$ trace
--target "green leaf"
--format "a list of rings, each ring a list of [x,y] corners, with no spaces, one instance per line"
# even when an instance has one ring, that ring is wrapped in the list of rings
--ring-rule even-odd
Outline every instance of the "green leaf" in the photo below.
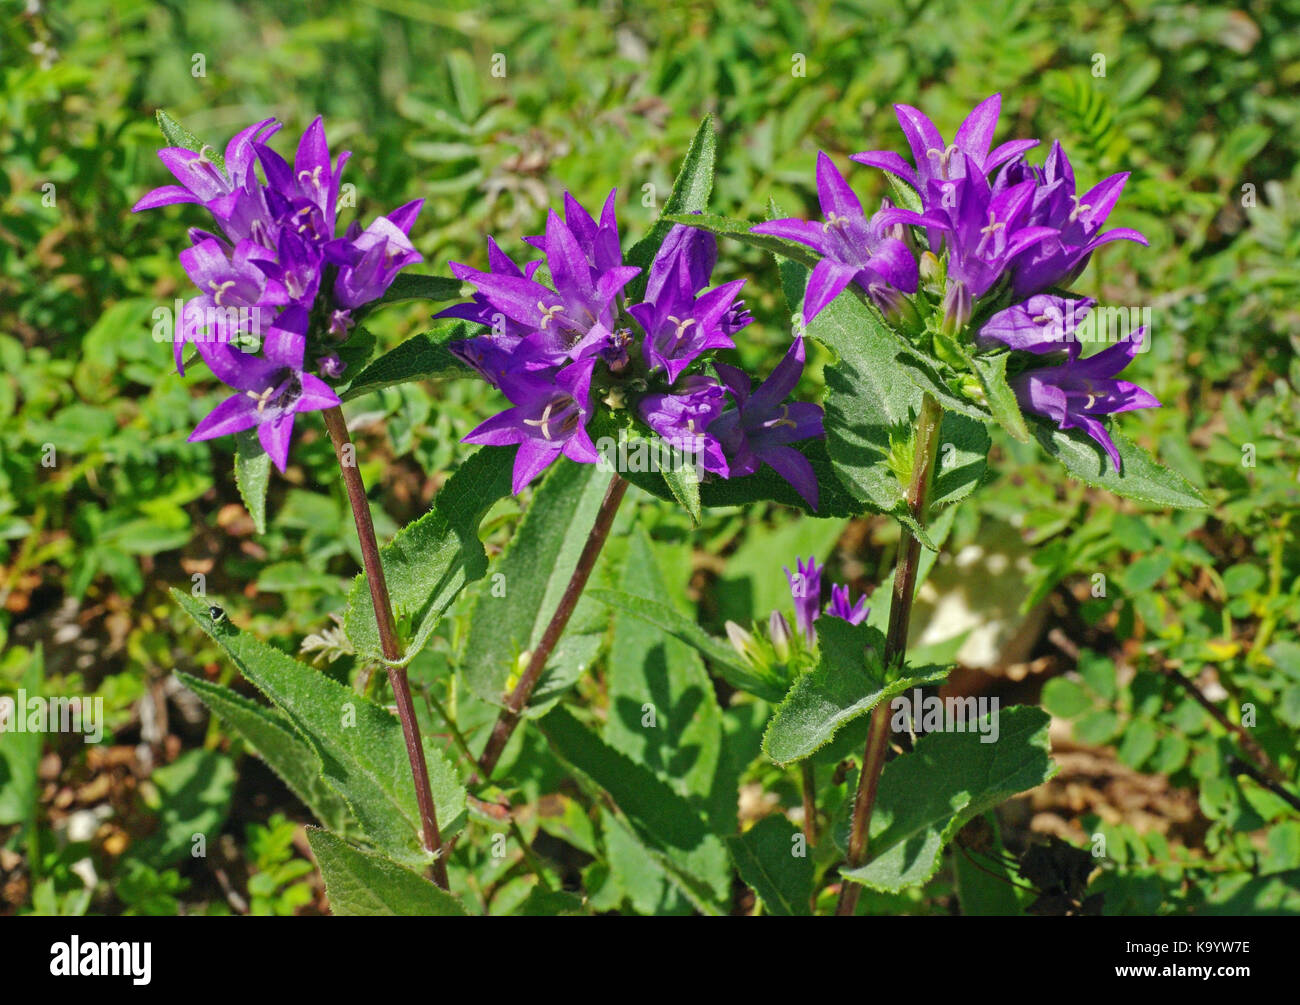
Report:
[[[898,337],[873,310],[847,289],[820,313],[808,327],[809,335],[833,350],[838,360],[825,368],[827,447],[838,477],[870,511],[889,514],[912,530],[927,548],[934,548],[927,531],[911,517],[899,479],[885,462],[890,452],[890,433],[911,432],[924,396],[899,358]],[[942,418],[936,473],[931,495],[932,507],[946,506],[965,497],[976,487],[987,471],[986,455],[991,443],[982,423],[962,414],[946,412]],[[789,268],[782,273],[791,301],[799,299],[807,274]]]
[[[380,356],[359,372],[340,397],[346,402],[362,395],[407,382],[470,376],[477,376],[476,372],[450,352],[449,342],[470,337],[469,326],[463,322],[456,323],[416,335]]]
[[[606,681],[610,711],[604,730],[605,741],[657,775],[685,797],[704,801],[712,792],[721,753],[723,717],[714,694],[713,685],[695,648],[622,610],[615,615]],[[636,527],[629,541],[619,585],[627,592],[666,601],[666,587],[650,540],[644,531]],[[726,799],[731,820],[727,830],[735,826],[735,791]]]
[[[418,874],[380,855],[353,846],[325,830],[308,828],[308,840],[323,876],[332,914],[338,916],[463,916],[467,913],[458,900]]]
[[[452,86],[462,120],[466,123],[473,123],[478,117],[481,111],[480,74],[472,56],[463,50],[457,49],[446,54]]]
[[[373,307],[409,300],[423,300],[437,302],[448,302],[462,299],[462,291],[465,287],[461,281],[451,277],[414,273],[403,271],[398,274],[383,296],[374,304],[368,305],[366,313]]]
[[[538,489],[504,556],[494,566],[493,582],[497,589],[481,589],[475,601],[461,663],[468,685],[481,699],[503,706],[507,684],[521,653],[532,651],[540,641],[568,583],[593,526],[608,485],[608,476],[591,464],[557,463]],[[599,640],[581,632],[584,601],[580,601],[567,630],[551,655],[547,671],[563,676],[563,683],[553,678],[550,687],[539,686],[531,703],[538,708],[572,683],[595,657]]]
[[[989,916],[1018,916],[1022,914],[1014,878],[1005,857],[996,814],[990,812],[983,815],[983,821],[987,824],[988,844],[984,850],[963,848],[955,849],[953,859],[954,884],[958,895],[962,916],[972,917]]]
[[[158,124],[167,141],[173,146],[196,152],[201,151],[206,145],[165,111],[159,109],[156,114]],[[213,147],[208,147],[208,156],[221,172],[225,172],[223,153]]]
[[[843,877],[883,892],[894,892],[929,881],[938,868],[943,848],[966,822],[1016,794],[1046,782],[1057,770],[1049,755],[1048,727],[1051,717],[1037,707],[1019,706],[1000,711],[997,741],[984,744],[985,735],[977,732],[938,732],[921,737],[913,751],[887,764],[880,780],[869,843],[871,860],[860,868],[842,872]]]
[[[233,661],[242,674],[287,715],[297,732],[312,744],[322,765],[325,779],[345,799],[370,840],[391,859],[418,868],[428,864],[433,856],[423,848],[419,813],[401,725],[391,713],[342,684],[234,627],[226,617],[214,622],[205,603],[173,589],[172,596]],[[446,838],[460,829],[465,817],[465,792],[452,766],[434,745],[425,745],[430,781],[442,837]]]
[[[1041,703],[1051,714],[1067,719],[1073,719],[1094,706],[1093,698],[1080,683],[1065,677],[1058,677],[1047,681],[1042,690]]]
[[[730,882],[718,883],[714,877],[729,875],[726,850],[718,837],[710,832],[702,816],[662,780],[618,751],[602,742],[598,736],[578,722],[564,706],[558,706],[537,722],[555,754],[574,769],[584,781],[608,793],[645,847],[702,913],[723,914],[730,899]]]
[[[207,842],[214,842],[227,817],[236,779],[236,772],[230,758],[215,751],[196,749],[184,753],[175,761],[154,771],[150,777],[161,797],[161,806],[157,814],[159,824],[157,832],[130,847],[132,856],[160,867],[189,856],[192,852],[194,835],[202,834]]]
[[[628,265],[642,268],[642,273],[633,280],[631,292],[637,296],[644,291],[648,278],[648,270],[656,254],[672,227],[674,214],[695,214],[705,210],[713,186],[717,140],[716,129],[711,115],[706,115],[697,129],[659,218],[649,232],[629,250],[626,260]]]
[[[795,855],[796,843],[793,839],[800,831],[781,815],[773,814],[763,818],[741,836],[727,838],[728,849],[742,880],[757,894],[769,914],[777,916],[809,916],[815,866],[809,854]]]
[[[235,473],[237,488],[258,534],[266,534],[266,500],[272,460],[261,445],[256,429],[250,429],[235,433]]]
[[[663,478],[673,496],[687,511],[694,522],[698,525],[702,517],[699,474],[696,468],[690,464],[662,471]]]
[[[37,798],[40,787],[38,780],[38,770],[42,749],[42,733],[35,731],[17,731],[11,722],[5,722],[5,729],[0,729],[0,827],[19,823],[35,827]],[[40,697],[44,677],[43,648],[39,644],[31,651],[21,682],[21,687],[29,697]],[[27,711],[17,706],[16,695],[13,716],[25,715]]]
[[[798,677],[768,724],[763,743],[764,753],[780,765],[804,759],[829,743],[840,728],[872,710],[875,706],[913,688],[945,679],[949,668],[934,667],[908,668],[907,674],[888,682],[881,661],[886,638],[876,629],[866,624],[853,625],[843,619],[824,617],[815,622],[820,658],[817,666]]]
[[[1080,429],[1061,430],[1048,420],[1030,416],[1031,429],[1044,449],[1063,464],[1072,475],[1090,485],[1105,489],[1119,495],[1163,507],[1191,509],[1206,508],[1208,504],[1201,492],[1173,470],[1163,467],[1146,451],[1117,432],[1110,432],[1122,460],[1122,473],[1118,473],[1103,448]]]
[[[729,644],[710,635],[693,620],[669,605],[653,599],[637,596],[621,591],[597,588],[588,588],[585,597],[609,605],[634,616],[695,648],[710,661],[724,678],[735,687],[770,701],[780,701],[786,690],[785,681],[760,677],[757,673]]]
[[[310,810],[319,822],[337,833],[359,837],[362,833],[345,800],[324,781],[320,759],[313,747],[297,733],[288,717],[277,709],[260,705],[225,687],[194,676],[179,674],[181,681],[200,698],[225,725],[242,737]]]
[[[981,383],[989,409],[994,419],[1016,440],[1026,443],[1030,442],[1030,436],[1017,399],[1007,380],[1006,371],[1010,353],[1000,353],[991,355],[968,356]]]
[[[422,648],[444,613],[467,583],[481,578],[487,570],[487,558],[478,534],[479,525],[491,505],[510,493],[514,447],[484,447],[469,457],[439,491],[429,512],[404,528],[380,551],[394,613],[407,624],[406,659]],[[363,574],[358,576],[351,590],[345,622],[345,631],[360,659],[380,660],[381,650],[371,597]]]

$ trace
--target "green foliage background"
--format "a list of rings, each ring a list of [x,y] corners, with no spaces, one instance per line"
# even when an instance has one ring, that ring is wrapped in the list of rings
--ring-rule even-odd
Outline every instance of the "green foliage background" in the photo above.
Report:
[[[625,248],[649,228],[702,114],[716,115],[722,140],[712,208],[738,218],[814,211],[813,157],[902,146],[891,103],[918,104],[948,132],[980,97],[1004,93],[1000,134],[1062,140],[1085,187],[1112,170],[1133,172],[1113,225],[1143,229],[1152,247],[1107,246],[1078,287],[1108,303],[1152,307],[1154,346],[1129,371],[1166,406],[1119,425],[1210,495],[1209,513],[1152,514],[1071,482],[1035,449],[997,438],[993,482],[956,520],[952,550],[1008,527],[1036,549],[1024,593],[1083,651],[1043,688],[1041,701],[1087,741],[1195,796],[1196,822],[1169,839],[1123,819],[1084,819],[1084,831],[1109,836],[1108,911],[1300,910],[1300,815],[1231,767],[1232,742],[1163,680],[1161,668],[1216,672],[1225,706],[1255,705],[1258,738],[1295,788],[1300,707],[1300,562],[1296,514],[1300,506],[1300,158],[1300,3],[878,2],[499,4],[73,0],[6,11],[0,53],[0,693],[42,680],[51,693],[102,695],[116,745],[151,744],[157,769],[139,768],[90,835],[77,840],[52,794],[101,770],[78,743],[50,737],[56,761],[36,779],[42,750],[0,739],[0,843],[16,857],[0,912],[226,910],[231,902],[175,838],[198,828],[233,835],[246,902],[267,913],[292,913],[308,900],[279,809],[308,816],[215,720],[189,719],[169,680],[177,669],[230,683],[234,670],[165,596],[200,572],[240,626],[292,652],[342,607],[358,555],[324,432],[302,436],[288,477],[272,479],[267,535],[255,536],[238,506],[230,442],[190,445],[184,438],[217,397],[201,369],[181,380],[151,334],[154,312],[188,290],[175,256],[197,214],[185,206],[133,217],[129,206],[164,178],[153,111],[163,106],[209,141],[273,114],[292,136],[322,112],[332,145],[355,152],[347,171],[362,219],[421,195],[428,201],[413,236],[431,271],[445,274],[448,260],[482,265],[486,233],[517,246],[567,190],[591,206],[616,185]],[[888,521],[812,521],[780,508],[711,511],[698,529],[671,506],[637,496],[671,598],[719,635],[723,620],[763,618],[785,593],[778,562],[816,549],[856,591],[876,585],[892,549]],[[469,451],[457,441],[494,406],[476,382],[406,385],[365,398],[360,457],[383,536],[416,517]],[[773,260],[733,242],[723,247],[718,279],[743,278],[754,317],[738,355],[759,372],[772,368],[791,328]],[[546,826],[617,874],[631,837],[612,827],[589,840],[568,809]],[[624,878],[598,906],[648,912],[689,908],[669,887]],[[914,894],[871,900],[871,910],[943,911],[954,882],[948,872]],[[422,328],[425,304],[379,315],[373,328],[386,347]],[[455,637],[443,638],[411,669],[418,685],[444,688]],[[740,764],[735,773],[794,807],[798,792],[779,770]],[[510,538],[522,507],[510,500],[488,517],[490,556]],[[528,904],[524,878],[505,875],[487,901],[503,912]],[[543,795],[563,770],[532,737],[539,767],[524,790]],[[856,167],[848,177],[868,204],[886,194],[880,174]],[[146,706],[172,709],[169,728],[148,724]],[[324,669],[346,683],[354,667],[346,654]],[[820,365],[810,366],[801,394],[820,396]],[[90,889],[72,864],[88,857],[96,868]],[[591,710],[606,698],[594,684],[578,693]],[[1088,594],[1097,572],[1113,584],[1105,598]]]

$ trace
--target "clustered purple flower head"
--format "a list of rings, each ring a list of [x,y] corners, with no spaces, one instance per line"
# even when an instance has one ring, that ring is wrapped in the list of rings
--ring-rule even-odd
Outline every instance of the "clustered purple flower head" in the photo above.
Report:
[[[1070,161],[1058,142],[1053,144],[1042,168],[1028,164],[1026,154],[1038,140],[1014,140],[992,148],[1002,97],[994,93],[968,115],[948,145],[933,122],[915,107],[896,105],[897,116],[913,156],[912,164],[892,150],[853,154],[852,160],[888,171],[917,192],[920,210],[883,205],[870,219],[825,153],[818,154],[817,186],[825,223],[788,219],[759,224],[752,231],[805,244],[823,256],[809,277],[803,304],[809,321],[853,282],[893,321],[923,317],[930,336],[966,337],[977,351],[1008,349],[1041,357],[1067,352],[1064,364],[1012,377],[1022,408],[1054,420],[1061,429],[1080,428],[1097,440],[1119,470],[1121,458],[1098,416],[1159,404],[1150,394],[1114,377],[1131,358],[1144,333],[1135,331],[1122,345],[1083,360],[1073,326],[1094,304],[1087,298],[1068,299],[1051,292],[1076,280],[1096,248],[1115,239],[1147,244],[1141,232],[1126,228],[1102,230],[1128,178],[1127,172],[1111,175],[1079,197]],[[915,256],[919,241],[910,239],[908,228],[917,228],[928,247],[919,266]],[[972,318],[983,318],[973,338],[966,332]],[[1036,361],[1017,356],[1008,372]],[[929,275],[925,290],[918,290],[918,274]]]
[[[814,623],[823,613],[821,594],[823,567],[811,555],[806,562],[796,557],[796,573],[791,573],[787,566],[784,570],[790,585],[795,610],[796,626],[810,646],[817,644]],[[856,603],[850,603],[850,591],[846,585],[832,584],[831,589],[831,599],[824,611],[826,615],[844,620],[854,625],[861,624],[868,616],[871,610],[866,605],[866,597],[860,597]]]
[[[625,410],[672,447],[693,457],[703,475],[724,478],[748,476],[766,464],[785,477],[811,506],[817,507],[817,482],[810,462],[790,443],[823,435],[819,406],[786,401],[804,368],[803,340],[798,339],[770,377],[753,393],[748,375],[719,363],[714,377],[701,366],[716,351],[735,348],[734,336],[753,321],[739,298],[742,280],[709,288],[717,256],[716,238],[700,229],[679,225],[669,230],[649,269],[644,292],[636,303],[628,303],[627,286],[641,271],[623,263],[615,210],[616,192],[610,193],[597,220],[566,192],[563,217],[551,211],[543,235],[524,239],[545,257],[521,266],[489,238],[487,272],[451,262],[452,273],[475,289],[471,300],[438,314],[483,325],[488,331],[451,343],[451,351],[506,396],[512,405],[467,434],[465,442],[498,445],[518,444],[512,487],[518,493],[560,455],[586,464],[600,460],[587,428],[601,404]]]
[[[189,439],[201,440],[257,427],[260,442],[280,470],[285,470],[295,414],[339,405],[337,394],[309,369],[336,380],[344,367],[334,350],[354,325],[353,312],[383,296],[401,268],[423,260],[408,237],[424,200],[413,201],[363,227],[354,221],[341,238],[336,236],[336,211],[346,151],[333,161],[319,116],[301,137],[292,165],[266,144],[281,126],[272,118],[258,122],[237,133],[226,146],[223,169],[211,149],[164,148],[158,155],[179,183],[152,190],[135,205],[134,212],[179,203],[199,203],[211,213],[219,232],[190,229],[191,247],[180,253],[182,267],[202,293],[186,302],[174,341],[176,368],[183,373],[185,342],[191,342],[216,376],[237,391],[200,423]]]

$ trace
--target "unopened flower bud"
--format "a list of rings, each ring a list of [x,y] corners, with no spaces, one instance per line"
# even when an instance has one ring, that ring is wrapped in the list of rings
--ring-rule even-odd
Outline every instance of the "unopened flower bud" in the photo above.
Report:
[[[330,335],[342,341],[347,335],[352,323],[349,310],[343,309],[336,309],[331,312],[328,331]]]
[[[780,611],[773,610],[769,619],[769,630],[770,640],[777,656],[781,663],[786,663],[790,662],[792,634],[789,624]]]
[[[910,331],[919,330],[922,326],[921,318],[909,299],[895,288],[884,284],[872,283],[868,291],[870,297],[890,324]]]
[[[346,368],[346,364],[341,360],[337,354],[331,353],[318,358],[317,364],[320,371],[324,376],[334,379],[341,377]]]
[[[970,319],[973,305],[969,291],[964,282],[959,280],[950,284],[945,293],[942,305],[943,314],[941,324],[941,331],[945,334],[953,336],[964,330]]]
[[[750,664],[754,663],[759,654],[757,644],[752,634],[733,621],[728,620],[725,624],[726,634],[732,646],[738,654]]]
[[[919,263],[919,276],[921,286],[929,292],[937,295],[943,290],[945,279],[945,270],[943,265],[933,252],[927,251],[920,256]]]

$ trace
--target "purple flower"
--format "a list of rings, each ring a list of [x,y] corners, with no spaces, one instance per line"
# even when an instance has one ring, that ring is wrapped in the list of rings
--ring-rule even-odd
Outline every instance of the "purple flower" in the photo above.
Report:
[[[1117,228],[1102,233],[1101,229],[1119,197],[1128,178],[1128,172],[1114,174],[1097,184],[1081,197],[1076,196],[1073,170],[1059,142],[1055,141],[1042,169],[1030,167],[1020,159],[1004,167],[999,180],[1008,185],[1018,179],[1029,178],[1036,186],[1028,221],[1031,225],[1050,227],[1054,232],[1051,237],[1020,252],[1015,258],[1013,292],[1021,298],[1050,287],[1069,285],[1085,268],[1093,250],[1102,245],[1117,240],[1130,240],[1145,246],[1149,243],[1141,232],[1128,228]]]
[[[972,168],[984,175],[1037,144],[1038,140],[1018,140],[1005,143],[990,152],[990,147],[1000,114],[1001,94],[995,93],[974,108],[959,127],[952,145],[946,145],[935,124],[920,110],[904,104],[895,105],[896,116],[913,152],[915,168],[893,151],[871,151],[851,155],[852,160],[882,169],[899,177],[924,196],[933,181],[946,181],[959,178]]]
[[[510,337],[511,344],[529,334],[533,329],[512,319],[494,307],[482,293],[475,291],[470,302],[454,305],[436,314],[435,318],[451,317],[477,323],[493,329],[493,334]],[[494,239],[488,236],[489,274],[513,278],[530,280],[541,264],[541,260],[530,262],[522,269],[502,250]],[[453,262],[448,265],[454,275],[463,282],[472,282],[480,273],[475,269]]]
[[[292,165],[266,144],[279,127],[273,118],[250,125],[227,144],[224,171],[218,168],[208,147],[198,152],[169,147],[159,155],[181,184],[153,190],[135,205],[137,211],[175,203],[198,202],[210,211],[224,237],[196,227],[189,230],[193,246],[180,254],[181,263],[201,293],[186,304],[174,350],[178,370],[183,369],[184,341],[193,341],[216,376],[240,392],[223,402],[194,431],[195,440],[257,427],[262,444],[280,469],[285,469],[295,414],[339,405],[339,400],[322,379],[304,372],[303,361],[310,340],[314,366],[324,375],[336,379],[344,370],[337,353],[320,351],[319,340],[342,341],[352,323],[352,311],[382,296],[401,268],[421,260],[408,238],[423,201],[410,202],[364,228],[355,222],[344,236],[335,238],[336,210],[346,151],[333,161],[319,116],[302,135]],[[264,315],[270,327],[261,356],[246,345],[245,335],[261,336]],[[339,270],[332,289],[322,290],[322,279],[331,265]],[[309,318],[321,318],[320,330],[309,331]]]
[[[803,634],[808,643],[812,645],[817,643],[813,624],[821,615],[821,578],[824,567],[817,563],[815,557],[810,557],[806,563],[796,557],[796,572],[792,574],[787,566],[784,570],[789,582],[795,610],[796,626]]]
[[[227,145],[225,153],[225,172],[218,168],[207,146],[196,152],[183,148],[164,148],[158,151],[158,156],[179,182],[180,186],[163,186],[149,192],[132,207],[134,212],[180,203],[209,203],[220,197],[228,195],[242,182],[254,158],[254,142],[264,142],[281,127],[273,117],[254,124],[236,134]]]
[[[896,209],[882,215],[891,222],[903,222],[926,227],[932,249],[938,251],[940,239],[948,254],[947,274],[949,283],[961,282],[972,299],[979,299],[994,286],[1007,270],[1012,259],[1023,251],[1054,236],[1056,232],[1050,227],[1029,225],[1029,214],[1036,184],[1031,180],[1012,185],[991,186],[978,166],[966,153],[957,155],[967,161],[961,176],[949,180],[931,179],[922,195],[924,213]]]
[[[289,303],[289,297],[282,284],[268,278],[258,262],[271,256],[270,252],[250,241],[240,242],[229,258],[221,242],[209,238],[180,253],[180,263],[196,286],[203,292],[185,302],[180,337],[173,339],[174,356],[178,372],[183,373],[184,343],[209,341],[225,343],[244,333],[259,335],[261,311],[264,307],[269,317],[276,307]]]
[[[552,211],[548,217],[545,239],[546,259],[554,286],[553,290],[527,276],[513,274],[516,270],[481,272],[462,266],[453,266],[458,276],[475,285],[486,309],[500,314],[538,336],[537,345],[549,363],[558,365],[567,360],[578,360],[595,353],[612,330],[616,300],[627,282],[641,270],[616,264],[601,273],[590,264],[581,242],[566,223]],[[603,261],[608,257],[606,238],[591,234],[593,254]]]
[[[589,390],[595,358],[589,358],[570,364],[550,378],[543,372],[509,372],[503,375],[500,387],[513,406],[488,419],[463,438],[463,442],[491,445],[519,445],[514,464],[512,490],[517,494],[561,454],[581,463],[597,463],[599,456],[585,428],[591,416]]]
[[[883,212],[868,220],[857,197],[826,154],[819,151],[817,167],[818,197],[826,221],[822,224],[793,218],[769,221],[751,228],[752,232],[790,240],[811,248],[822,256],[810,275],[804,299],[804,318],[810,322],[851,282],[856,282],[865,292],[872,293],[877,287],[894,288],[908,294],[916,292],[918,275],[916,260],[907,245],[891,233],[889,217]]]
[[[339,270],[334,289],[335,301],[346,309],[353,309],[382,297],[400,270],[424,259],[410,242],[406,231],[389,218],[381,216],[349,240],[344,251],[349,263]],[[417,212],[422,200],[414,204]]]
[[[646,394],[637,406],[641,419],[672,447],[699,458],[704,470],[728,477],[728,467],[720,442],[709,430],[710,425],[721,415],[725,402],[726,389],[706,376],[698,374],[684,377],[673,393]]]
[[[998,344],[1040,355],[1067,350],[1071,358],[1079,356],[1081,344],[1075,334],[1077,327],[1096,303],[1091,297],[1069,300],[1055,295],[1039,294],[995,314],[985,321],[977,336],[977,345],[987,349]]]
[[[671,229],[650,268],[644,302],[629,308],[629,312],[646,333],[641,352],[650,370],[664,369],[670,384],[706,350],[735,348],[731,335],[751,320],[735,302],[744,280],[728,283],[700,295],[709,282],[717,256],[716,240],[710,233],[680,225]]]
[[[568,191],[564,196],[565,223],[595,274],[600,274],[623,265],[619,234],[615,212],[617,189],[610,192],[602,209],[601,219],[598,224]],[[523,238],[526,242],[547,253],[547,239],[544,235]]]
[[[295,414],[329,408],[341,404],[337,395],[318,377],[302,371],[307,316],[299,307],[284,313],[268,333],[262,357],[249,356],[230,344],[200,341],[199,350],[214,373],[238,392],[220,403],[202,420],[189,437],[190,442],[236,433],[256,427],[261,444],[281,472],[285,471]]]
[[[839,618],[855,625],[862,623],[870,613],[870,608],[866,606],[866,597],[860,597],[856,603],[851,604],[849,589],[846,585],[834,584],[831,589],[831,601],[826,612],[828,616]]]
[[[721,442],[728,463],[729,477],[741,477],[757,471],[766,463],[790,483],[803,499],[815,510],[818,498],[818,484],[811,464],[806,457],[788,444],[801,440],[824,436],[821,407],[810,403],[785,401],[796,385],[802,373],[805,356],[803,337],[797,337],[780,363],[758,389],[751,393],[751,380],[742,370],[723,364],[715,364],[716,370],[736,401],[736,406],[725,411],[707,430]]]
[[[1071,357],[1062,365],[1029,370],[1012,379],[1011,383],[1022,408],[1050,418],[1062,429],[1081,428],[1105,449],[1118,472],[1122,470],[1120,456],[1099,416],[1143,408],[1160,407],[1160,401],[1136,384],[1113,378],[1126,367],[1140,347],[1146,332],[1139,327],[1127,340],[1086,358]]]

